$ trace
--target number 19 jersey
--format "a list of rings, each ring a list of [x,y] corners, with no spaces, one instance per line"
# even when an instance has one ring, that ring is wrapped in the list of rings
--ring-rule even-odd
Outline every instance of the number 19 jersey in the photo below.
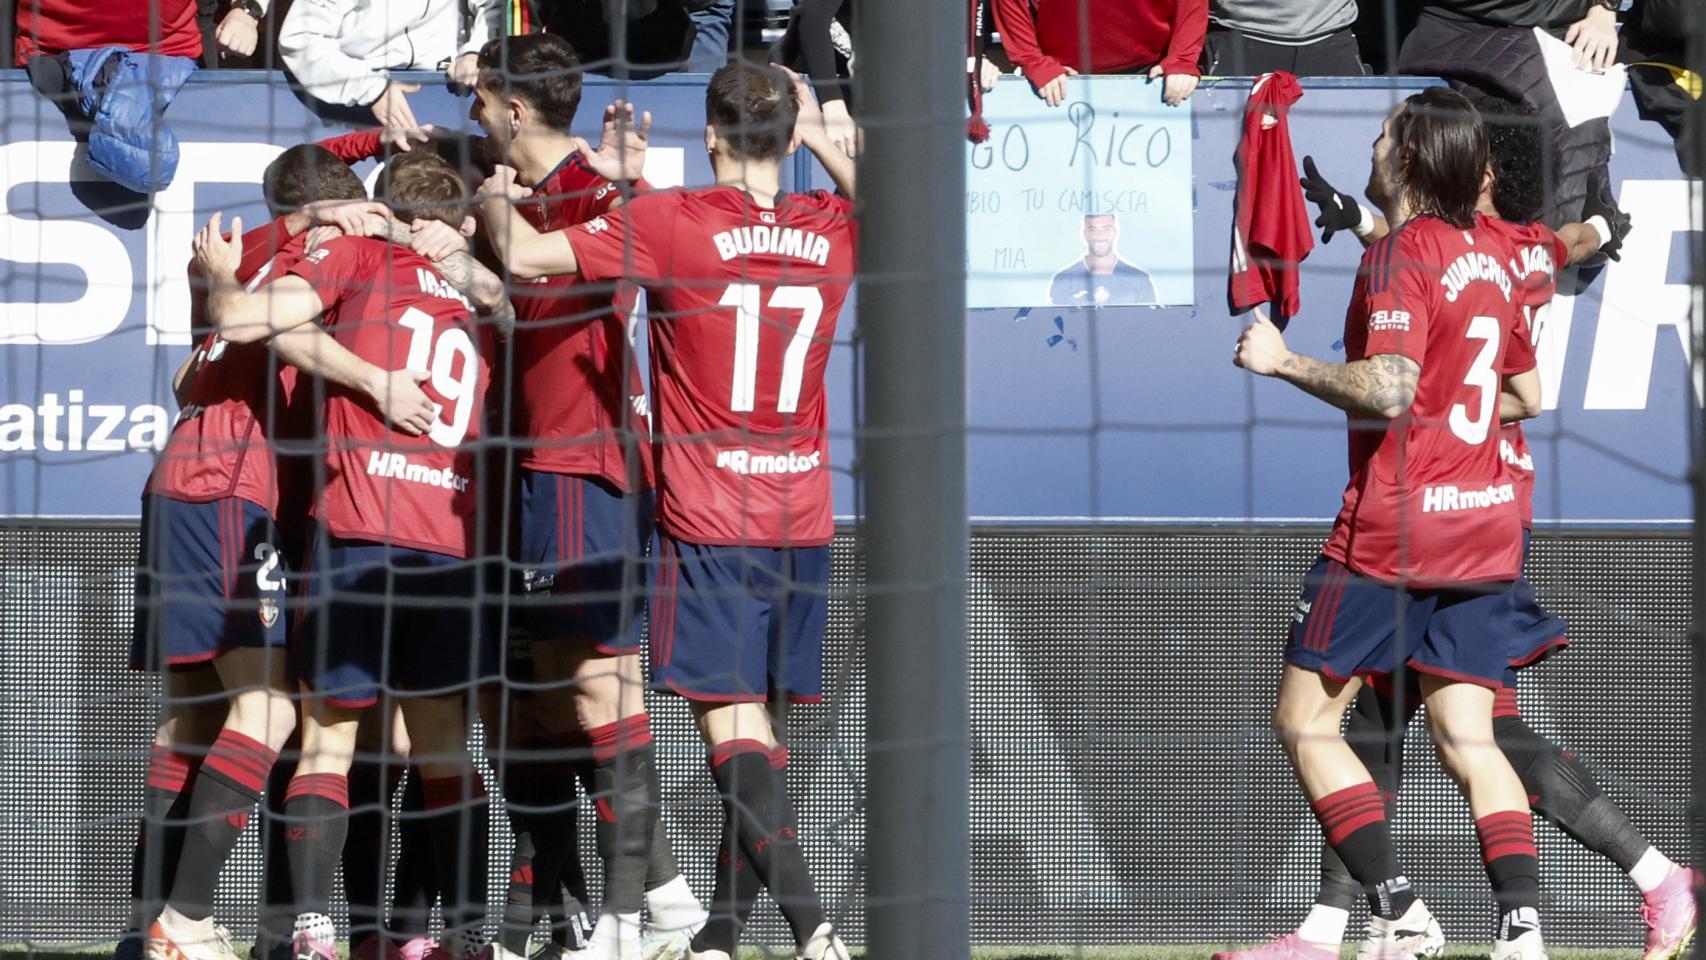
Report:
[[[1366,250],[1344,326],[1347,362],[1378,355],[1400,355],[1421,366],[1416,391],[1408,412],[1389,423],[1351,414],[1349,445],[1351,476],[1325,555],[1368,577],[1432,588],[1458,583],[1514,580],[1520,573],[1522,543],[1516,490],[1500,462],[1499,398],[1510,340],[1520,316],[1521,297],[1508,270],[1510,246],[1481,220],[1466,231],[1429,216],[1405,224]]]
[[[468,303],[423,257],[387,241],[369,238],[337,238],[314,250],[288,270],[312,284],[330,318],[328,331],[351,352],[384,370],[411,369],[431,372],[421,389],[441,408],[427,436],[414,437],[392,430],[368,400],[339,386],[328,386],[321,421],[326,443],[327,483],[312,512],[319,524],[336,537],[402,546],[464,559],[475,555],[475,523],[480,500],[475,481],[476,449],[492,350],[489,328],[475,326]]]
[[[780,196],[773,209],[761,206],[743,190],[724,186],[700,190],[653,192],[565,232],[586,281],[632,279],[647,289],[656,434],[658,521],[666,535],[701,545],[800,546],[828,544],[834,536],[824,376],[838,317],[855,272],[855,233],[851,202],[823,191]]]

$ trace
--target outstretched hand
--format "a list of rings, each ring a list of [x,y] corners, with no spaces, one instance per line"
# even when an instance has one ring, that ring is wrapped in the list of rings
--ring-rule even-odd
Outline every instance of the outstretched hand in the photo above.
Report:
[[[236,274],[243,257],[242,221],[240,217],[233,217],[231,224],[231,238],[226,240],[221,231],[222,212],[215,212],[207,223],[194,238],[193,248],[200,275],[212,285],[237,285]]]
[[[1303,160],[1304,176],[1299,179],[1306,199],[1320,210],[1314,221],[1315,226],[1322,229],[1322,243],[1328,243],[1336,231],[1353,230],[1361,223],[1361,208],[1354,196],[1337,191],[1318,171],[1312,156],[1306,155]]]
[[[596,148],[590,147],[583,139],[576,138],[577,145],[593,172],[610,181],[637,181],[643,177],[644,162],[653,117],[649,111],[640,114],[637,121],[633,103],[616,99],[604,112],[600,143]]]

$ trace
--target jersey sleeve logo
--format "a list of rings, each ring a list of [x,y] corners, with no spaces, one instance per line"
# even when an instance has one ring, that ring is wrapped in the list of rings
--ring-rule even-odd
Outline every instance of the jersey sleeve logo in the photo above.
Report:
[[[1400,310],[1379,310],[1370,315],[1368,324],[1371,331],[1388,331],[1409,332],[1411,324],[1411,316],[1409,312]]]
[[[305,258],[306,262],[310,264],[318,264],[323,262],[330,254],[329,248],[325,247],[320,247],[309,253]]]
[[[596,234],[609,229],[609,222],[603,217],[596,217],[582,225],[585,232],[589,234]]]

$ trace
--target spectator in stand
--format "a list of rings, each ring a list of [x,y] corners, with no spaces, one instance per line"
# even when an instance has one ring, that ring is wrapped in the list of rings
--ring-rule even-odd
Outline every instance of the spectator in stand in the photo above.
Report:
[[[1616,10],[1621,0],[1423,0],[1416,26],[1405,38],[1399,54],[1398,73],[1443,77],[1465,92],[1488,94],[1531,106],[1561,159],[1556,183],[1548,190],[1544,222],[1553,227],[1580,220],[1591,187],[1598,193],[1593,202],[1616,208],[1616,201],[1609,193],[1610,128],[1606,118],[1589,119],[1572,126],[1565,117],[1534,32],[1535,27],[1573,46],[1577,69],[1600,72],[1615,62],[1618,43]]]
[[[470,87],[478,77],[477,53],[486,42],[504,33],[504,9],[501,0],[428,0],[404,5],[393,0],[297,0],[283,21],[278,44],[288,72],[317,100],[332,105],[369,108],[397,147],[406,150],[409,139],[422,139],[406,94],[417,91],[420,85],[391,79],[391,70],[444,70],[450,83]]]
[[[1618,43],[1617,14],[1621,0],[1423,0],[1416,26],[1404,40],[1400,56],[1400,72],[1412,73],[1418,56],[1446,42],[1504,27],[1541,28],[1570,44],[1575,49],[1577,66],[1601,72],[1615,61]]]
[[[272,69],[273,64],[273,47],[276,41],[274,34],[279,21],[289,5],[289,0],[198,0],[198,25],[202,31],[205,67]]]
[[[1358,17],[1358,6],[1355,0],[1211,0],[1202,67],[1204,74],[1223,76],[1254,76],[1281,69],[1299,76],[1361,76],[1367,72],[1361,60],[1354,25]]]
[[[1049,106],[1058,106],[1066,97],[1066,78],[1081,73],[1116,74],[1144,72],[1151,78],[1164,78],[1163,99],[1170,105],[1181,105],[1194,91],[1199,81],[1199,61],[1208,24],[1208,0],[994,0],[996,20],[1007,54]]]
[[[139,2],[94,3],[83,0],[19,0],[17,7],[17,30],[14,42],[14,65],[24,67],[33,55],[54,56],[80,50],[122,45],[134,52],[195,59],[202,57],[202,40],[196,24],[197,0],[143,0]],[[153,25],[158,13],[158,31]]]
[[[133,192],[146,194],[167,188],[174,178],[179,155],[177,138],[161,117],[193,70],[203,50],[195,0],[153,0],[149,2],[87,3],[80,0],[20,0],[14,50],[16,64],[27,67],[32,85],[65,113],[74,134],[87,142],[90,168]]]
[[[726,63],[730,52],[732,27],[735,13],[736,0],[687,0],[686,4],[695,32],[688,64],[688,72],[713,73]]]
[[[832,143],[850,158],[857,153],[857,134],[850,108],[855,53],[852,36],[854,0],[799,0],[792,13],[785,33],[778,43],[773,59],[796,72],[808,77],[820,103],[823,123]]]

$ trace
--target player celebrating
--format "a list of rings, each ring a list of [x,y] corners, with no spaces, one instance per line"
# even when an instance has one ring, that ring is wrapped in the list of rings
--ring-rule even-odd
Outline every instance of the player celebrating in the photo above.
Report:
[[[710,750],[710,764],[740,849],[787,918],[802,958],[847,957],[814,891],[780,774],[771,761],[780,741],[764,704],[774,696],[813,701],[821,697],[821,651],[833,526],[823,377],[837,318],[855,270],[851,201],[822,192],[781,195],[781,164],[797,141],[806,143],[849,197],[853,188],[852,163],[830,145],[810,94],[778,68],[735,62],[713,74],[708,87],[706,142],[718,185],[702,190],[639,195],[622,208],[566,231],[542,234],[510,211],[525,195],[505,167],[480,189],[493,244],[510,270],[520,277],[578,273],[587,281],[634,279],[648,289],[657,430],[659,554],[651,615],[653,686],[688,698]],[[693,940],[689,957],[726,960],[736,952],[737,924],[716,916]]]
[[[483,785],[467,751],[466,690],[492,674],[496,656],[474,608],[477,481],[472,470],[492,347],[489,327],[474,324],[469,303],[422,256],[383,240],[363,237],[335,238],[292,266],[285,277],[252,294],[234,286],[232,270],[242,250],[218,238],[218,215],[197,237],[198,260],[214,285],[208,310],[223,335],[240,343],[276,338],[326,315],[334,336],[358,357],[405,357],[408,368],[431,371],[427,391],[438,409],[424,438],[392,432],[358,396],[330,389],[320,417],[329,441],[326,488],[312,510],[318,528],[311,566],[310,602],[293,649],[295,672],[309,697],[302,712],[302,759],[286,793],[285,812],[294,825],[287,846],[298,916],[293,951],[298,958],[335,958],[328,900],[348,818],[348,774],[361,712],[398,687],[429,812],[445,916],[445,945],[453,957],[470,957],[482,950],[486,861]],[[406,220],[433,217],[458,226],[466,220],[466,186],[448,166],[435,159],[383,170],[379,193]]]
[[[145,491],[133,665],[167,670],[168,718],[157,737],[148,780],[151,805],[184,801],[188,824],[166,848],[155,853],[170,893],[157,919],[148,925],[146,951],[153,960],[226,960],[230,945],[211,916],[218,875],[244,828],[280,749],[296,725],[284,672],[283,560],[274,528],[280,489],[271,442],[294,369],[281,369],[272,355],[363,396],[407,433],[421,433],[430,421],[432,406],[408,370],[391,372],[355,356],[316,327],[278,338],[272,346],[236,344],[212,331],[179,369],[173,381],[182,411]],[[324,152],[308,146],[288,150],[270,165],[264,177],[268,206],[278,219],[240,240],[244,255],[233,271],[236,279],[256,287],[276,277],[302,252],[303,232],[320,219],[348,224],[376,212],[358,178]],[[207,740],[189,735],[191,705],[181,702],[187,677],[201,677],[196,694],[211,697],[199,711],[223,710]],[[185,759],[188,742],[206,749],[193,776]],[[195,328],[206,330],[197,295]]]
[[[1493,744],[1493,700],[1507,664],[1504,647],[1483,642],[1508,606],[1504,591],[1520,573],[1521,531],[1514,487],[1500,465],[1496,414],[1505,402],[1526,407],[1534,400],[1507,393],[1511,376],[1533,369],[1505,356],[1521,314],[1507,266],[1509,247],[1474,212],[1487,161],[1487,136],[1474,109],[1462,96],[1437,87],[1409,97],[1388,116],[1374,148],[1368,194],[1384,208],[1395,232],[1365,254],[1346,321],[1346,364],[1327,364],[1290,352],[1277,328],[1261,316],[1240,338],[1234,362],[1258,374],[1279,377],[1348,412],[1352,478],[1323,556],[1308,575],[1292,631],[1275,722],[1329,843],[1368,895],[1371,915],[1362,957],[1399,959],[1440,954],[1444,937],[1399,867],[1380,790],[1340,733],[1343,716],[1364,678],[1405,667],[1418,673],[1440,756],[1470,803],[1499,914],[1493,960],[1544,958],[1538,912],[1538,864],[1526,794],[1509,763]]]
[[[531,636],[525,662],[533,665],[517,707],[532,707],[556,748],[569,739],[591,745],[593,756],[587,790],[598,799],[597,842],[605,864],[604,904],[589,941],[598,953],[638,949],[641,903],[650,910],[650,929],[680,950],[706,915],[677,867],[654,799],[658,790],[640,663],[640,566],[650,527],[650,500],[639,458],[625,454],[633,430],[645,430],[645,395],[623,315],[611,284],[591,286],[570,275],[517,284],[513,298],[518,324],[514,342],[518,427],[526,442],[520,465],[520,561],[526,605],[521,618]],[[614,109],[607,111],[605,136],[595,151],[568,133],[581,97],[581,64],[567,41],[554,34],[534,34],[496,39],[481,49],[472,115],[530,191],[518,205],[521,216],[539,230],[561,230],[605,214],[624,202],[623,180],[643,189],[644,137],[619,137]],[[573,855],[574,833],[553,822],[574,799],[574,779],[555,776],[549,764],[511,762],[506,768],[506,789],[517,802],[511,817],[532,848],[531,890],[519,895],[541,905],[558,887],[556,865]],[[500,944],[510,953],[524,952],[529,924],[512,923]]]
[[[1662,960],[1679,955],[1695,929],[1692,872],[1673,863],[1644,838],[1600,788],[1584,764],[1525,724],[1518,707],[1514,671],[1509,671],[1496,697],[1494,728],[1497,743],[1519,775],[1538,812],[1584,846],[1607,857],[1627,873],[1643,894],[1648,943],[1642,960]],[[1556,271],[1602,251],[1615,260],[1627,220],[1597,202],[1600,191],[1590,186],[1584,222],[1564,225],[1555,233],[1537,221],[1544,203],[1545,165],[1551,155],[1531,108],[1485,95],[1474,100],[1488,133],[1492,177],[1481,193],[1478,209],[1492,229],[1503,232],[1514,248],[1510,271],[1521,288],[1528,343],[1537,345],[1543,320],[1556,288]],[[1349,912],[1360,889],[1329,849],[1323,853],[1321,887],[1315,904],[1299,929],[1260,949],[1217,955],[1218,960],[1329,960],[1337,955]],[[1403,711],[1373,686],[1360,691],[1345,734],[1377,782],[1394,795],[1399,780],[1404,731],[1419,702],[1414,695],[1405,697]],[[1510,591],[1510,616],[1504,625],[1512,664],[1531,665],[1563,643],[1566,624],[1539,607],[1525,578],[1520,578]],[[1364,213],[1354,199],[1331,188],[1306,157],[1306,189],[1323,210],[1318,224],[1331,231],[1349,228],[1368,245],[1389,233],[1384,218]],[[1519,421],[1505,424],[1500,453],[1515,482],[1523,516],[1525,560],[1532,521],[1533,462]]]

